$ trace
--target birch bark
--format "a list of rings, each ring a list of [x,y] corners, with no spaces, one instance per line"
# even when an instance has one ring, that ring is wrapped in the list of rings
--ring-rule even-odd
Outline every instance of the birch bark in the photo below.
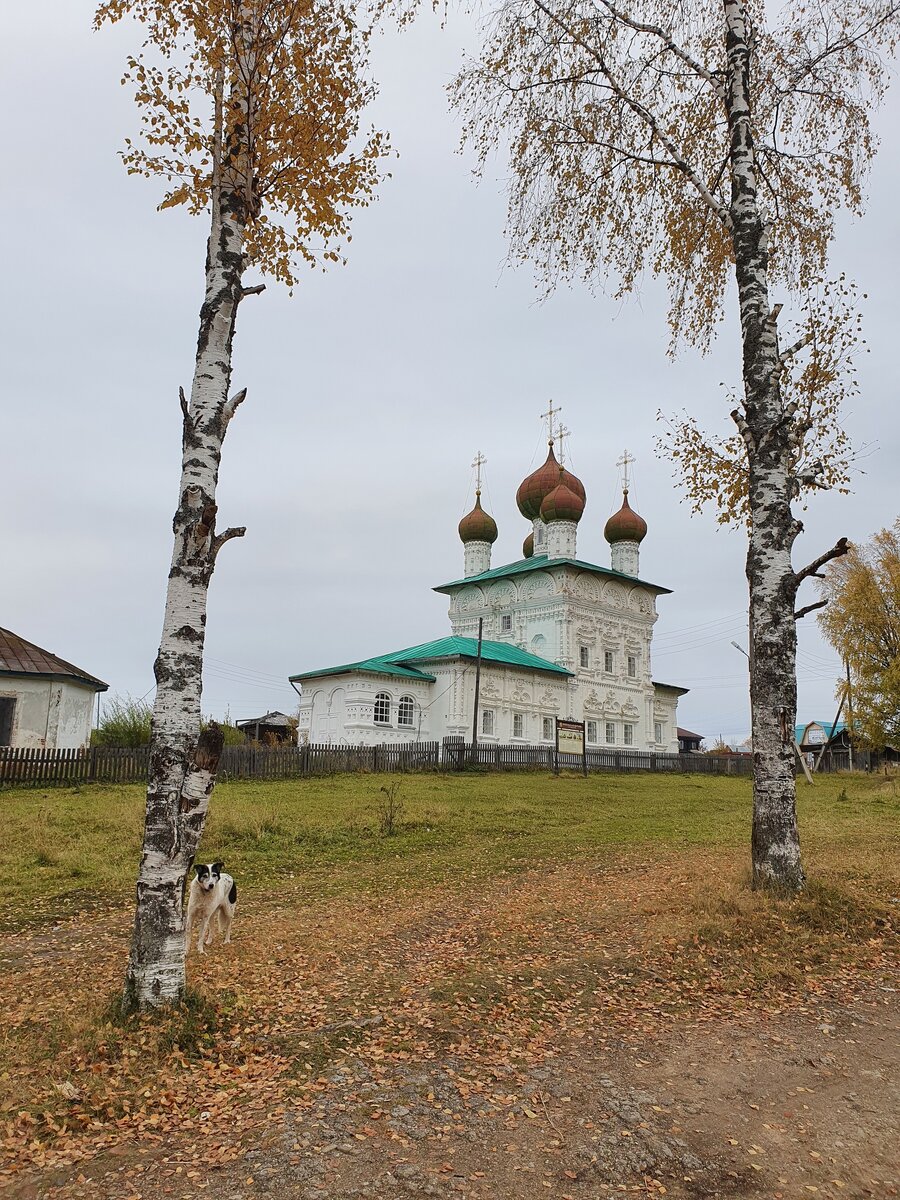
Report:
[[[222,733],[214,727],[201,735],[201,687],[208,589],[221,545],[245,531],[233,528],[216,535],[216,490],[223,442],[229,423],[246,392],[229,399],[234,331],[245,266],[244,235],[253,200],[249,164],[252,129],[254,72],[253,5],[242,8],[242,25],[235,31],[238,59],[231,101],[237,100],[243,119],[222,144],[222,71],[218,72],[210,233],[205,268],[205,286],[190,402],[181,395],[183,419],[182,468],[161,642],[154,667],[157,689],[153,713],[144,837],[137,887],[135,920],[123,1000],[125,1010],[152,1008],[181,1001],[185,990],[184,894],[186,879],[200,841],[222,747]]]
[[[147,1008],[180,1001],[185,988],[185,952],[183,918],[184,885],[201,836],[221,750],[221,733],[200,736],[202,667],[208,590],[219,548],[236,530],[215,536],[216,492],[223,440],[229,422],[242,395],[229,402],[232,345],[243,271],[242,222],[234,214],[224,213],[213,223],[207,258],[206,285],[190,404],[184,404],[182,468],[161,643],[154,667],[157,688],[153,714],[144,839],[137,889],[136,915],[124,997],[125,1008]]]
[[[790,419],[781,392],[776,314],[771,310],[768,288],[768,225],[759,199],[751,115],[751,20],[743,0],[724,0],[727,82],[724,96],[729,128],[731,175],[731,217],[743,345],[744,413],[732,413],[745,440],[748,454],[751,525],[746,566],[749,587],[752,733],[754,765],[752,847],[753,887],[781,887],[797,891],[804,883],[797,826],[793,739],[796,709],[796,631],[794,613],[797,579],[791,563],[792,545],[801,527],[792,514],[791,439]]]

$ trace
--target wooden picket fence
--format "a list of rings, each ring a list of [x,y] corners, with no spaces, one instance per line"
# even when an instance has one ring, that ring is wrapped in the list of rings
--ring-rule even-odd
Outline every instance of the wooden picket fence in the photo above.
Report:
[[[135,782],[146,778],[149,759],[149,747],[130,748],[112,747],[96,747],[88,749],[49,750],[38,748],[22,748],[0,747],[0,786],[40,786],[91,783]]]
[[[225,746],[220,762],[220,780],[250,780],[296,778],[359,771],[373,772],[450,771],[473,769],[500,771],[534,770],[582,771],[582,759],[579,755],[560,754],[557,761],[553,746],[471,743],[448,741],[369,746],[352,746],[312,744],[269,748]],[[98,747],[82,750],[53,750],[0,747],[0,787],[42,786],[140,782],[147,778],[149,747],[122,748]],[[664,754],[622,749],[588,749],[587,771],[628,772],[636,771],[744,775],[751,773],[750,758],[693,754]]]
[[[621,773],[640,771],[676,773],[697,773],[721,775],[749,775],[753,771],[750,757],[726,756],[712,756],[700,754],[659,753],[624,749],[589,748],[585,755],[588,772],[603,771]],[[446,741],[443,746],[442,769],[485,768],[491,770],[546,770],[582,771],[584,765],[581,755],[562,753],[557,755],[554,747],[546,745],[516,745],[456,742]]]

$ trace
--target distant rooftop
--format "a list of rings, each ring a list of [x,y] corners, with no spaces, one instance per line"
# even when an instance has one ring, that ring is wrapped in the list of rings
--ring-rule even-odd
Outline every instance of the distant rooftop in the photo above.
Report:
[[[658,594],[671,594],[671,590],[614,570],[576,559],[568,558],[549,559],[546,555],[535,555],[516,562],[434,587],[432,591],[447,592],[463,586],[560,566],[569,566],[587,572],[616,579],[622,582],[641,586]]]
[[[290,717],[280,712],[275,711],[256,718],[248,718],[234,722],[237,728],[241,728],[245,726],[267,725],[273,727],[280,727],[289,728],[292,723]]]
[[[807,730],[812,726],[818,726],[822,728],[825,734],[826,739],[830,741],[834,737],[844,731],[847,727],[845,722],[841,721],[836,723],[828,721],[815,720],[803,723],[798,723],[795,727],[795,734],[798,744],[802,743],[805,737]]]
[[[288,678],[292,681],[357,672],[392,675],[434,683],[436,677],[410,664],[434,662],[452,658],[477,659],[477,640],[472,638],[449,636],[409,648],[353,663],[295,674]],[[569,677],[573,673],[552,662],[508,644],[483,640],[481,653],[483,661]]]
[[[40,678],[62,679],[67,678],[86,685],[97,691],[108,690],[108,684],[63,659],[8,630],[0,628],[0,675],[27,675]]]

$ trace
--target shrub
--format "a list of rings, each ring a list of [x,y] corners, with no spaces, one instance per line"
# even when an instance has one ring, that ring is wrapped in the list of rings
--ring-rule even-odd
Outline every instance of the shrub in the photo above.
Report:
[[[379,821],[379,831],[383,837],[391,837],[396,834],[405,811],[405,804],[398,794],[400,787],[399,782],[393,782],[386,786],[381,786],[377,806],[377,810]]]
[[[92,733],[92,744],[104,746],[131,747],[149,745],[152,710],[151,704],[144,699],[135,699],[127,695],[123,696],[115,695],[103,703],[100,727]]]

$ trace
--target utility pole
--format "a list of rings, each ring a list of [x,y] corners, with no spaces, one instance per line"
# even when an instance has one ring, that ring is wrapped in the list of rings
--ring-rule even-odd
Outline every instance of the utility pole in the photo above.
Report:
[[[846,688],[843,688],[840,701],[836,716],[832,726],[832,730],[831,739],[826,739],[821,748],[815,762],[813,769],[813,773],[817,772],[830,740],[834,738],[836,731],[836,727],[840,720],[841,713],[848,693]],[[833,759],[830,753],[829,758],[830,765],[833,770]]]
[[[479,618],[478,629],[474,698],[472,747],[472,759],[474,764],[477,757],[478,725],[478,716],[482,651],[483,618]]]
[[[852,690],[849,658],[845,658],[846,684],[848,745],[849,759],[849,770],[853,771],[854,767],[853,756],[853,747],[852,742],[853,730]]]

